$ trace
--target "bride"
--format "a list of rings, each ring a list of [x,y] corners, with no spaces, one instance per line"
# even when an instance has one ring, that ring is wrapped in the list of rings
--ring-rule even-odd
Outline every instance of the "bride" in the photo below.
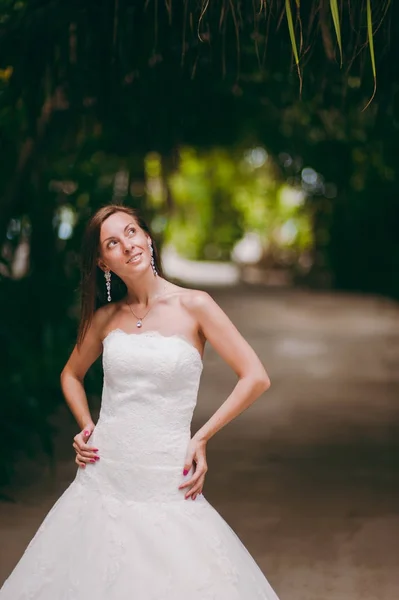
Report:
[[[202,494],[207,470],[206,447],[209,439],[256,400],[271,384],[259,359],[226,315],[206,292],[181,288],[163,278],[158,254],[147,225],[135,211],[126,207],[111,205],[99,209],[89,222],[84,238],[82,264],[82,311],[77,343],[61,375],[62,391],[80,429],[73,442],[78,469],[74,480],[51,509],[17,565],[0,591],[0,600],[200,600],[279,600],[253,559],[234,532]],[[207,340],[237,374],[238,381],[231,394],[206,423],[191,437],[190,427],[203,366],[202,353]],[[86,372],[102,352],[104,374],[101,410],[97,425],[92,420],[83,384]]]

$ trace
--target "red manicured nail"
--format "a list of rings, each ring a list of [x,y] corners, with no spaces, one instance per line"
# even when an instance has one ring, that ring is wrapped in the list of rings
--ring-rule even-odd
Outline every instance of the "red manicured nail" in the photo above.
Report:
[[[96,461],[100,460],[100,457],[98,456],[96,456],[94,460]]]
[[[95,463],[97,461],[94,459],[90,459],[91,464],[92,463]]]
[[[185,469],[184,471],[183,469],[183,475],[186,476],[188,472],[189,471]]]
[[[84,430],[84,434],[87,435],[89,434],[89,431],[88,430]]]

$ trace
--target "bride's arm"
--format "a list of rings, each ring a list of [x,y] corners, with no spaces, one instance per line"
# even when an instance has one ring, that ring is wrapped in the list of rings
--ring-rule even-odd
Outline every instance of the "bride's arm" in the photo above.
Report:
[[[61,386],[63,394],[67,403],[80,428],[93,423],[90,413],[83,383],[85,375],[90,367],[100,355],[102,350],[101,344],[101,340],[97,332],[97,328],[92,324],[85,336],[80,347],[75,346],[60,376]]]
[[[73,446],[77,454],[76,461],[79,466],[84,467],[87,462],[94,461],[96,455],[93,449],[88,447],[86,442],[95,428],[91,415],[84,386],[84,379],[87,372],[90,367],[100,355],[102,351],[102,344],[101,339],[104,319],[100,309],[94,316],[93,320],[82,342],[79,346],[75,346],[60,376],[61,386],[66,402],[81,430],[75,437]]]
[[[194,500],[202,491],[207,470],[206,445],[209,439],[224,426],[240,414],[254,402],[260,395],[270,387],[270,380],[266,371],[255,352],[238,331],[231,321],[219,306],[207,293],[195,291],[185,297],[185,307],[196,320],[202,336],[206,338],[225,361],[237,373],[238,381],[231,394],[212,416],[193,436],[188,447],[185,460],[183,475],[187,475],[194,462],[196,466],[195,471],[191,478],[180,485],[179,489],[190,488],[185,494],[186,500],[190,497]]]
[[[226,400],[195,435],[196,439],[207,441],[217,432],[246,409],[264,392],[270,387],[270,380],[264,367],[254,350],[242,336],[228,317],[208,293],[195,291],[190,300],[191,308],[190,312],[195,315],[201,332],[218,353],[235,372],[238,378],[238,382],[232,392]]]

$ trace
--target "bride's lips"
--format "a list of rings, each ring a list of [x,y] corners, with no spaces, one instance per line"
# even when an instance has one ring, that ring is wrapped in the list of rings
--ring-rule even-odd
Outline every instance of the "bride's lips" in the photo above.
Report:
[[[143,252],[139,252],[131,256],[129,260],[128,260],[126,264],[133,264],[139,262],[141,257],[142,257]]]

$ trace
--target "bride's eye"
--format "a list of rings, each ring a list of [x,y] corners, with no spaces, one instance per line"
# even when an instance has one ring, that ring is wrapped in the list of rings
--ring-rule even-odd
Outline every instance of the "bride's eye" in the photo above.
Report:
[[[128,230],[128,235],[130,236],[134,234],[135,232],[135,227],[134,229],[133,227]]]
[[[115,240],[111,240],[107,245],[108,249],[109,248],[115,247],[113,246],[118,242]]]

